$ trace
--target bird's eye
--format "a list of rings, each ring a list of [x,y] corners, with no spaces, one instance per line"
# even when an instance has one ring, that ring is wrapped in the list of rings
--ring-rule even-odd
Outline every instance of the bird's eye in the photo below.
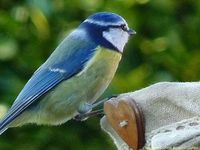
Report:
[[[122,30],[127,31],[128,29],[126,25],[127,24],[122,24],[121,27]]]

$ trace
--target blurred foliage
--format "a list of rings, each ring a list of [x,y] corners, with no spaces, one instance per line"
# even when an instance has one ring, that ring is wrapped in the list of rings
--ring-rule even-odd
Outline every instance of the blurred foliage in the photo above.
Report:
[[[0,100],[0,117],[12,103],[31,75],[48,57],[53,50],[68,33],[75,28],[88,16],[95,12],[104,11],[114,12],[123,16],[128,22],[130,27],[135,29],[138,33],[135,37],[130,39],[129,43],[124,53],[123,58],[117,73],[109,89],[105,92],[104,97],[115,93],[122,93],[136,90],[160,81],[197,81],[200,77],[200,15],[200,1],[194,0],[97,0],[75,0],[71,1],[67,0],[26,0],[24,1],[0,0]],[[101,130],[99,124],[99,118],[92,118],[85,122],[80,122],[70,121],[60,126],[56,127],[28,125],[21,128],[10,129],[0,137],[0,149],[5,150],[63,150],[67,149],[72,150],[90,150],[115,149],[111,141]]]

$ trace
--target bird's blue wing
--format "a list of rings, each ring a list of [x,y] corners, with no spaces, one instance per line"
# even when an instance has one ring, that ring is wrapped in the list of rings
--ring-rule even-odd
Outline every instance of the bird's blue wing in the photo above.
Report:
[[[77,74],[82,70],[83,70],[84,66],[89,60],[93,55],[97,47],[97,45],[89,43],[82,41],[84,43],[78,42],[81,44],[75,46],[71,45],[69,46],[65,44],[62,48],[62,42],[60,48],[58,46],[58,50],[55,50],[53,54],[52,54],[50,58],[53,61],[49,61],[49,59],[35,72],[31,78],[27,83],[15,101],[11,108],[8,112],[4,118],[0,123],[0,134],[5,128],[5,127],[17,117],[28,107],[32,104],[38,101],[39,98],[45,94],[50,90],[55,87],[61,82],[68,79]],[[57,57],[57,59],[55,58],[57,54],[55,53],[63,53],[61,57]]]
[[[20,94],[9,111],[5,117],[0,123],[0,129],[7,125],[8,124],[18,116],[28,107],[40,97],[54,87],[63,80],[63,76],[60,73],[56,72],[52,72],[48,70],[41,70],[31,78]]]

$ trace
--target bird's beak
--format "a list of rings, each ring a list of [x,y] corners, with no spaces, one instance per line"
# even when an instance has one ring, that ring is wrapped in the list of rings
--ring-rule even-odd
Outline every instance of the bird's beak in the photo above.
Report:
[[[131,29],[130,29],[127,31],[129,35],[135,35],[136,33],[137,32]]]

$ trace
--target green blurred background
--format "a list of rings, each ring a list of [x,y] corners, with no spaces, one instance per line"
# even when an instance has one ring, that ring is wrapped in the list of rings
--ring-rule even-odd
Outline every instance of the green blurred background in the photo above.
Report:
[[[105,93],[103,97],[118,93],[122,93],[136,90],[157,82],[164,81],[197,81],[200,77],[200,1],[196,0],[72,0],[74,1],[66,0],[23,0],[19,1],[5,0],[0,0],[0,116],[2,117],[32,74],[48,57],[58,44],[69,32],[75,28],[88,16],[95,12],[106,11],[118,13],[126,19],[130,27],[135,29],[138,33],[135,37],[130,39],[123,56],[123,60],[113,81],[109,88]],[[27,125],[20,128],[10,129],[0,137],[0,150],[92,150],[115,150],[112,141],[101,130],[99,124],[99,118],[96,117],[83,122],[70,121],[58,127]]]

